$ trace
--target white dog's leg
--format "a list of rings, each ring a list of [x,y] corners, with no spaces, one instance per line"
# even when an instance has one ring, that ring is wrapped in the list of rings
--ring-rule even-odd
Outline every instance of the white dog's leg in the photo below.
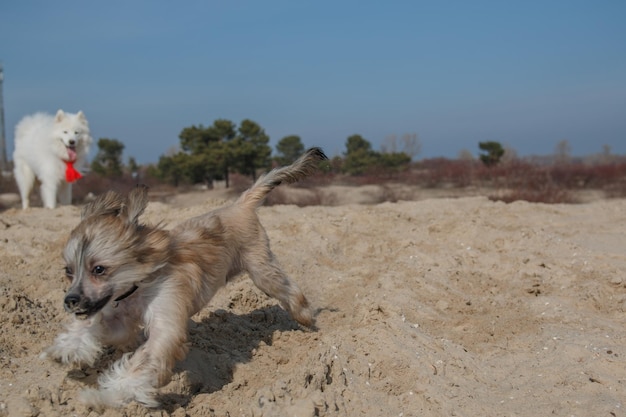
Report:
[[[98,379],[99,389],[86,389],[81,394],[81,400],[89,405],[97,407],[119,407],[125,405],[134,400],[148,407],[157,407],[159,403],[156,398],[158,388],[167,382],[176,361],[183,359],[188,349],[186,344],[188,313],[180,297],[180,291],[169,289],[164,285],[160,288],[161,294],[154,299],[145,314],[147,340],[134,354],[126,354]]]
[[[94,318],[83,320],[76,319],[67,327],[68,331],[57,336],[53,345],[44,351],[41,356],[42,358],[49,357],[65,364],[88,365],[93,365],[103,350],[101,343],[101,329],[99,323],[99,318],[97,314]]]
[[[41,178],[41,195],[44,207],[47,208],[52,209],[56,207],[58,180],[57,178],[51,175],[46,175]]]
[[[57,190],[58,200],[61,205],[71,205],[72,201],[72,184],[65,181],[62,181],[59,185],[58,192]]]
[[[19,158],[16,158],[14,162],[15,162],[14,173],[15,179],[18,186],[22,203],[22,208],[26,210],[29,206],[29,196],[32,190],[35,180],[35,174],[31,168]]]

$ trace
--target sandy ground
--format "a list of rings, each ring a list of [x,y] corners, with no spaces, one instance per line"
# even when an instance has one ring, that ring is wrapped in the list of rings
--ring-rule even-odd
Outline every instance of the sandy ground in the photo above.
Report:
[[[598,201],[582,205],[502,204],[478,196],[455,199],[429,199],[421,201],[327,207],[272,206],[259,209],[280,263],[300,284],[319,311],[317,332],[304,331],[245,277],[222,290],[202,312],[192,318],[190,355],[177,366],[173,381],[162,390],[163,409],[147,410],[134,403],[124,409],[104,411],[104,416],[452,416],[626,416],[626,200]],[[50,344],[68,318],[61,305],[66,284],[60,254],[66,235],[78,223],[79,207],[66,207],[53,210],[34,208],[24,212],[12,208],[0,214],[0,416],[97,416],[76,400],[80,389],[90,385],[118,352],[110,352],[96,368],[72,369],[38,358],[42,350]],[[210,194],[178,197],[171,203],[150,203],[144,219],[151,224],[164,219],[168,226],[216,206],[220,200]]]

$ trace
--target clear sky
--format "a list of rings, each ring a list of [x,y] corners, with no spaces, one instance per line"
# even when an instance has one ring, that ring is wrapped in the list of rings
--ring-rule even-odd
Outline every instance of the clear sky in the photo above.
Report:
[[[39,111],[53,113],[59,108],[73,112],[83,109],[90,122],[93,138],[115,138],[126,144],[125,157],[134,156],[139,163],[156,162],[158,157],[179,144],[178,134],[185,126],[206,125],[221,117],[237,123],[248,117],[260,124],[271,138],[272,148],[283,136],[298,134],[306,146],[322,145],[330,156],[343,153],[347,136],[358,132],[378,150],[387,136],[417,133],[423,146],[419,158],[442,156],[455,158],[463,148],[477,154],[479,141],[497,140],[521,154],[553,154],[558,141],[569,140],[574,155],[597,153],[607,144],[615,154],[626,154],[626,1],[622,0],[366,1],[233,0],[55,1],[0,1],[0,59],[4,66],[4,101],[8,152],[12,155],[14,126],[23,116]]]

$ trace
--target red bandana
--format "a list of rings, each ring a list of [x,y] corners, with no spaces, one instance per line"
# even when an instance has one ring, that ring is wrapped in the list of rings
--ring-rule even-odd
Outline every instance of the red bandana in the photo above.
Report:
[[[82,176],[74,167],[74,161],[64,161],[66,165],[66,182],[71,183],[81,178]]]

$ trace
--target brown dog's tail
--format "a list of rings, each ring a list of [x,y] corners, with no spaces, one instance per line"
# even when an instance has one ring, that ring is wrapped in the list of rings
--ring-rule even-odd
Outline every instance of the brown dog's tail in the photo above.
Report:
[[[318,168],[320,162],[328,159],[321,148],[315,147],[309,149],[291,165],[274,169],[268,173],[260,177],[253,186],[241,195],[237,203],[255,208],[261,205],[268,194],[276,187],[284,183],[290,184],[296,182],[309,175]]]

